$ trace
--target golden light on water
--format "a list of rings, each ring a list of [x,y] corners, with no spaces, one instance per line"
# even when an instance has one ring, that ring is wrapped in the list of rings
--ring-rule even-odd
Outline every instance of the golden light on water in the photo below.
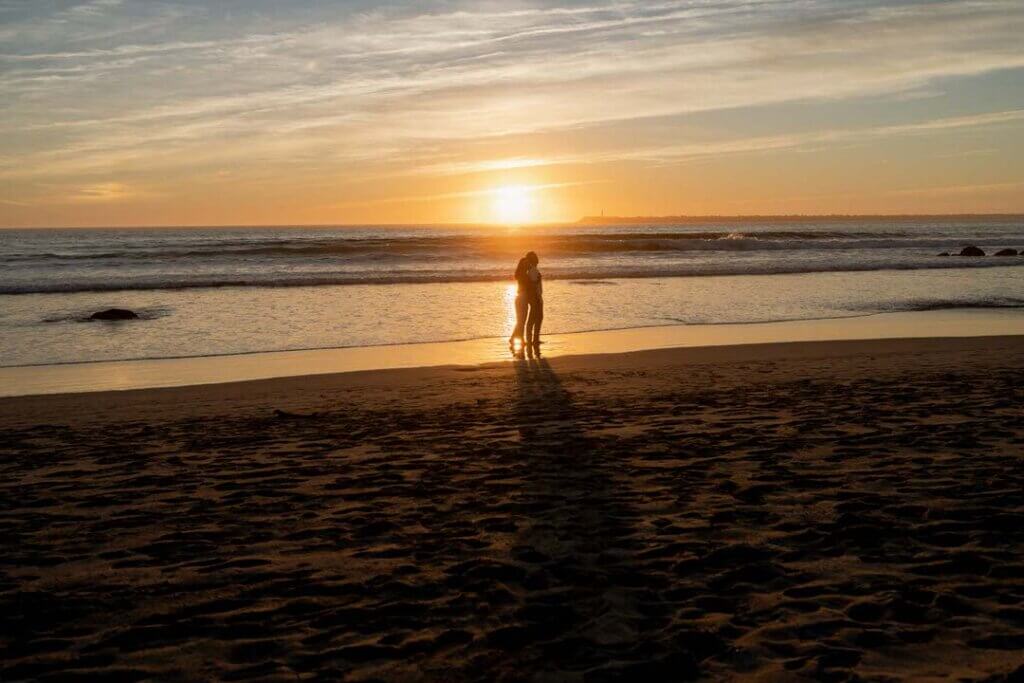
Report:
[[[522,185],[508,185],[497,188],[493,193],[492,210],[494,219],[497,223],[512,225],[527,223],[534,221],[534,205],[533,188]]]
[[[504,296],[506,307],[505,336],[510,336],[516,324],[516,318],[515,301],[517,294],[517,284],[510,284],[506,286]]]

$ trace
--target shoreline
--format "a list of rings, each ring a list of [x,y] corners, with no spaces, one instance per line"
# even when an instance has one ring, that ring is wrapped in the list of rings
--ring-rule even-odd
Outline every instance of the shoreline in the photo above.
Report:
[[[163,356],[55,362],[49,363],[30,363],[18,365],[0,366],[0,370],[60,367],[89,365],[103,363],[129,363],[174,360],[228,358],[287,353],[348,351],[355,349],[394,349],[430,345],[444,345],[485,342],[493,342],[503,338],[490,336],[483,336],[422,342],[402,342],[329,346],[316,346],[297,348],[215,353],[192,355]],[[1000,306],[951,306],[927,310],[885,312],[880,311],[821,317],[746,321],[738,322],[651,324],[615,328],[587,329],[570,332],[547,333],[543,336],[558,338],[579,335],[592,335],[656,329],[668,329],[682,327],[705,327],[709,328],[754,325],[774,325],[792,323],[807,323],[866,318],[882,315],[928,313],[950,311],[970,311],[974,310],[993,311],[1024,311],[1024,304]]]
[[[0,398],[211,385],[259,380],[413,368],[464,367],[512,361],[505,341],[496,337],[452,342],[439,342],[149,359],[0,367]],[[1009,308],[969,308],[859,315],[846,317],[754,323],[649,326],[600,331],[545,335],[542,353],[546,358],[624,353],[657,349],[743,346],[800,342],[856,341],[899,339],[994,337],[1024,335],[1024,310]]]
[[[429,391],[470,379],[485,384],[506,379],[509,373],[540,364],[560,372],[575,373],[615,374],[639,368],[656,369],[708,368],[748,364],[845,363],[859,359],[904,358],[914,362],[927,356],[960,358],[973,353],[989,356],[1002,349],[1010,353],[1024,353],[1024,334],[981,336],[809,340],[696,346],[670,346],[611,352],[597,352],[477,363],[393,367],[241,379],[211,383],[26,395],[0,396],[0,429],[18,429],[33,425],[60,425],[105,422],[135,423],[166,419],[202,419],[219,414],[234,419],[242,415],[253,417],[279,414],[302,417],[336,409],[339,404],[368,392],[391,392],[409,388]],[[390,402],[389,409],[401,407],[401,397]],[[436,396],[442,401],[448,400],[443,391]]]

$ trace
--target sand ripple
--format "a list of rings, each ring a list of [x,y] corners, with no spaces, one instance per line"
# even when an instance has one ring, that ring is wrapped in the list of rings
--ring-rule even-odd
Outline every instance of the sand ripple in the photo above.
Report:
[[[751,362],[742,364],[560,371],[542,360],[460,375],[444,386],[368,388],[280,414],[267,409],[238,416],[39,426],[0,434],[0,680],[167,680],[684,680],[697,677],[825,680],[980,679],[1024,665],[1024,428],[1017,356],[951,370],[942,359],[863,357],[847,361]]]

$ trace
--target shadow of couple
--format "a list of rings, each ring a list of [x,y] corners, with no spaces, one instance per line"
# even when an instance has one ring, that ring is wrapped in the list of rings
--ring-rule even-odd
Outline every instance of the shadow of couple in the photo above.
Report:
[[[629,484],[621,475],[624,454],[608,448],[608,439],[588,433],[588,427],[600,428],[604,421],[600,414],[579,407],[547,360],[527,351],[515,362],[515,396],[512,404],[519,433],[523,485],[519,509],[525,512],[512,552],[514,559],[535,567],[518,613],[526,634],[522,655],[536,647],[540,668],[557,674],[598,669],[615,678],[637,666],[644,667],[666,654],[655,644],[642,640],[641,632],[671,618],[636,560],[643,545],[634,523],[641,514],[631,506]]]

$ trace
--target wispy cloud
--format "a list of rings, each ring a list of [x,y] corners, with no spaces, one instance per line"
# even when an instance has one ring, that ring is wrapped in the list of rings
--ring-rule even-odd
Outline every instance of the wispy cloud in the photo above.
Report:
[[[393,196],[377,199],[343,202],[328,205],[324,208],[347,208],[391,204],[400,204],[422,202],[432,202],[440,200],[477,197],[492,197],[499,196],[505,188],[499,187],[492,187],[485,189],[466,191],[400,196]],[[524,192],[533,193],[548,190],[606,183],[610,181],[604,179],[594,180],[557,183],[531,184],[522,184],[515,186]]]
[[[67,201],[88,203],[93,202],[103,202],[120,201],[139,194],[130,187],[124,183],[114,182],[107,182],[88,185],[79,188],[73,193],[67,196]]]
[[[90,1],[79,4],[73,6],[64,11],[61,16],[69,20],[80,18],[97,16],[105,13],[109,10],[123,4],[124,0],[88,0]]]
[[[994,183],[950,185],[892,190],[889,194],[900,196],[937,196],[960,195],[975,195],[995,192],[999,193],[1024,190],[1024,180]]]
[[[1024,68],[1024,4],[991,0],[922,0],[895,4],[872,0],[593,0],[577,3],[533,2],[344,4],[303,0],[265,12],[256,0],[250,12],[230,12],[217,3],[125,0],[88,0],[57,10],[0,2],[0,177],[89,180],[224,164],[254,173],[267,166],[310,175],[343,172],[348,176],[489,173],[547,165],[630,160],[663,165],[707,156],[757,153],[901,135],[940,135],[947,131],[1017,124],[1020,114],[1003,103],[980,113],[918,111],[905,123],[874,122],[836,127],[823,121],[804,130],[765,132],[759,120],[711,135],[665,123],[707,112],[887,98],[912,110],[916,97],[939,97],[950,80]],[[528,147],[496,156],[500,140],[589,130],[612,132],[588,136],[588,148],[552,151]]]
[[[13,46],[79,43],[98,41],[135,34],[167,24],[186,13],[183,7],[174,7],[168,4],[161,4],[146,8],[131,0],[88,0],[67,5],[51,3],[20,3],[9,13],[16,16],[0,27],[0,44]]]
[[[538,159],[509,158],[505,159],[463,160],[431,163],[408,170],[417,173],[458,175],[508,169],[559,165],[590,164],[619,161],[643,161],[661,164],[676,164],[692,160],[729,155],[755,154],[890,137],[925,135],[957,129],[981,128],[1003,124],[1024,124],[1024,110],[1010,110],[976,115],[938,118],[906,124],[822,130],[780,135],[757,136],[679,144],[635,145],[615,150],[595,150],[569,154],[553,155]],[[974,150],[968,153],[980,154],[992,150]]]
[[[991,126],[1001,124],[1024,122],[1024,109],[975,115],[933,119],[908,124],[842,129],[831,129],[786,135],[754,137],[700,144],[632,150],[618,156],[624,159],[639,159],[663,162],[676,162],[688,159],[735,154],[759,153],[879,138],[933,134],[940,131]]]

